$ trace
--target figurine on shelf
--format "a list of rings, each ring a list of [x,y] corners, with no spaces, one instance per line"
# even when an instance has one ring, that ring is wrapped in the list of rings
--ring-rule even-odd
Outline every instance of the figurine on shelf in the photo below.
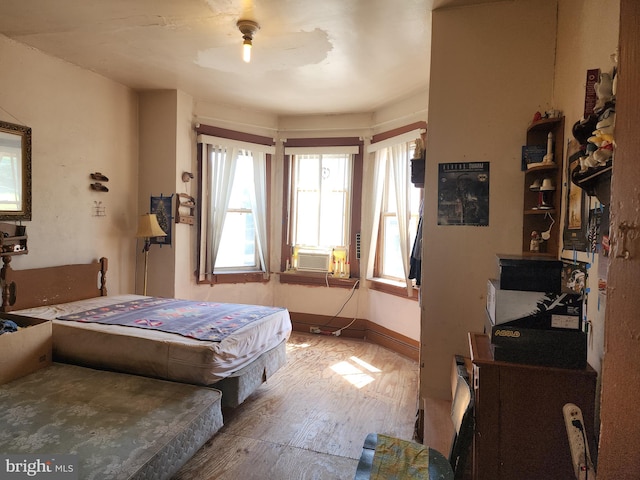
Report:
[[[539,252],[540,248],[541,238],[537,231],[532,231],[531,233],[530,248],[530,252]]]
[[[601,112],[606,108],[607,104],[614,100],[613,85],[613,76],[607,73],[601,73],[598,81],[594,86],[597,98],[594,108],[594,112],[599,114]]]
[[[554,163],[553,158],[554,157],[553,150],[553,136],[552,132],[549,132],[547,138],[547,152],[545,156],[543,158],[543,163],[546,164],[550,164]]]
[[[589,154],[580,158],[580,173],[585,173],[590,168],[596,168],[605,165],[613,155],[614,141],[615,113],[615,107],[610,106],[601,113],[596,124],[596,128],[588,139],[588,144],[586,150]]]
[[[573,134],[580,145],[580,151],[577,155],[576,166],[571,169],[571,182],[583,189],[589,196],[596,196],[601,203],[608,204],[610,193],[610,181],[615,145],[614,131],[615,125],[615,106],[616,102],[615,93],[616,67],[614,66],[611,74],[601,73],[597,82],[594,86],[597,99],[592,114],[576,123],[573,127]]]

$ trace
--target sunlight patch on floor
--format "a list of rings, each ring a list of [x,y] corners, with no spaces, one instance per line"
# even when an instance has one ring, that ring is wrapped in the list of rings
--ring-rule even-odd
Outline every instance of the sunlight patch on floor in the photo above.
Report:
[[[288,342],[286,346],[287,351],[292,351],[304,348],[307,348],[311,346],[310,344],[305,342],[301,343],[296,343]]]
[[[351,360],[369,371],[373,373],[379,373],[382,371],[381,370],[362,360],[357,357],[353,356],[349,358],[351,359]]]
[[[353,363],[348,362],[350,361],[342,361],[330,367],[333,371],[342,376],[346,380],[357,388],[362,388],[375,380],[376,379],[357,367],[359,366],[365,369],[372,373],[380,373],[380,370],[356,357],[351,357],[350,359]]]

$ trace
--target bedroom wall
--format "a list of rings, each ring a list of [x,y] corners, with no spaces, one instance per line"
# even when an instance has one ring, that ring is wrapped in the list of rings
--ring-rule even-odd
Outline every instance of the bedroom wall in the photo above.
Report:
[[[133,291],[133,267],[135,263],[134,240],[137,213],[138,107],[137,96],[132,90],[100,76],[22,45],[0,35],[0,57],[2,61],[0,72],[0,120],[32,127],[32,220],[24,223],[27,227],[29,254],[14,257],[11,263],[14,269],[22,269],[74,263],[86,263],[104,256],[109,259],[110,272],[107,278],[109,291],[114,293]],[[99,171],[109,178],[107,193],[90,190],[90,173]],[[95,216],[96,201],[105,209],[105,216]]]
[[[423,244],[421,338],[421,395],[445,399],[450,397],[450,363],[453,354],[469,354],[467,332],[483,331],[486,300],[485,296],[487,279],[494,278],[497,272],[496,254],[518,254],[521,248],[523,175],[520,169],[520,153],[526,131],[535,111],[548,109],[552,100],[553,72],[555,58],[556,0],[516,0],[433,11],[431,66],[427,144],[426,200]],[[489,227],[458,226],[437,226],[438,163],[485,161],[490,162],[490,204]]]

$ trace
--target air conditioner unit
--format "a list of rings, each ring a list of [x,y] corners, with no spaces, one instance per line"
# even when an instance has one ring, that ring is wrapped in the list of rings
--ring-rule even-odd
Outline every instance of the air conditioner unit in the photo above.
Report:
[[[297,270],[301,271],[305,271],[328,272],[329,270],[331,259],[331,251],[299,251],[298,254]]]

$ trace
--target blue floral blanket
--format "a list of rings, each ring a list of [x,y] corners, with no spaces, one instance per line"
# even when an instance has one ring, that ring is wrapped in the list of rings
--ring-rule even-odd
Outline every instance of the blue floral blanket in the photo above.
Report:
[[[97,323],[157,330],[200,340],[213,341],[220,341],[242,327],[274,313],[284,310],[283,308],[240,304],[218,303],[151,297],[124,302],[58,317],[59,320],[68,320],[87,323]]]

